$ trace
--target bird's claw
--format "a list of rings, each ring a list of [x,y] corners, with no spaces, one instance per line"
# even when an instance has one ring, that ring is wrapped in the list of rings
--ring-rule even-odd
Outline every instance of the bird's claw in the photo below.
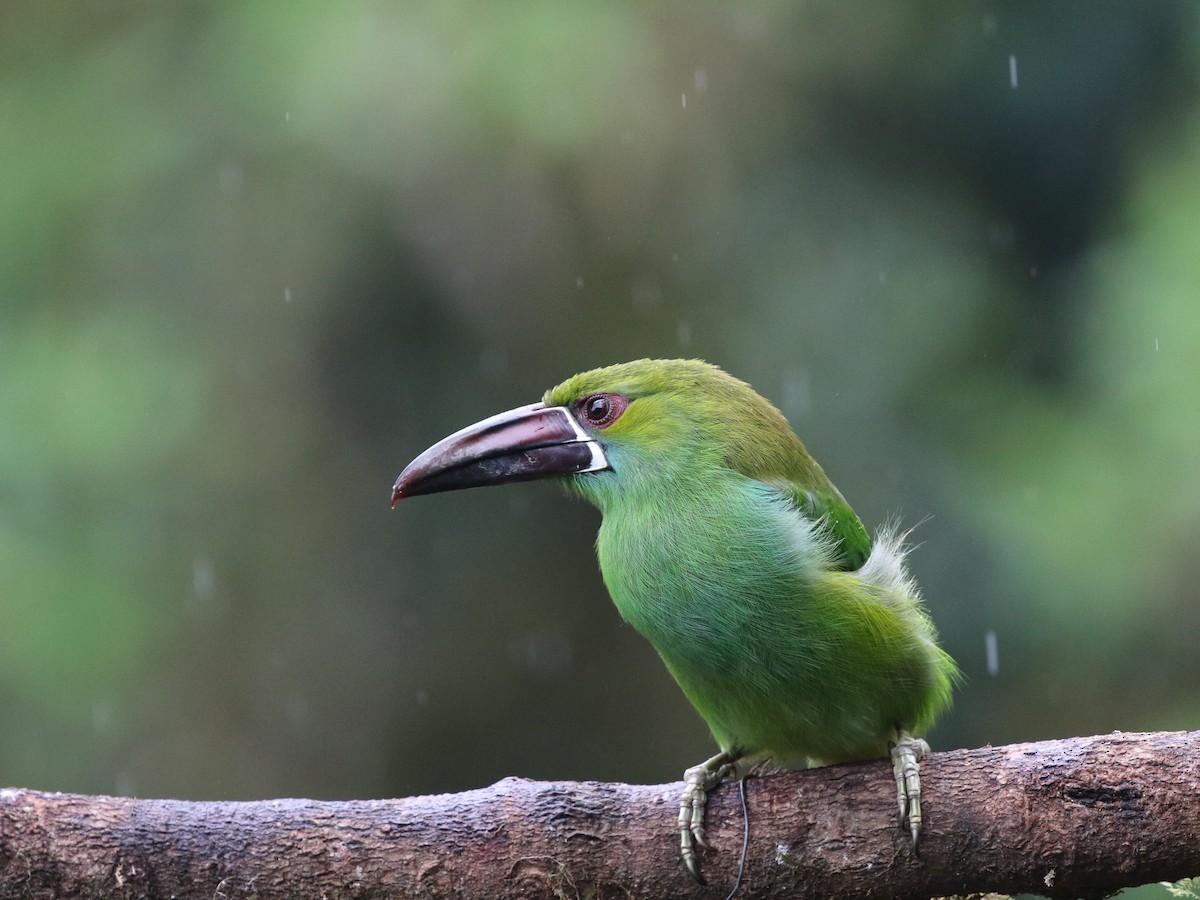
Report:
[[[735,768],[734,757],[723,751],[699,765],[688,768],[684,775],[684,788],[681,794],[678,821],[681,839],[681,857],[688,870],[700,884],[706,883],[699,870],[696,852],[697,847],[709,850],[713,849],[704,834],[704,816],[709,792],[721,782]]]
[[[890,751],[897,788],[898,808],[902,827],[906,822],[910,828],[914,850],[917,847],[922,824],[920,777],[919,763],[930,751],[929,745],[922,739],[912,737],[907,731],[900,729]]]

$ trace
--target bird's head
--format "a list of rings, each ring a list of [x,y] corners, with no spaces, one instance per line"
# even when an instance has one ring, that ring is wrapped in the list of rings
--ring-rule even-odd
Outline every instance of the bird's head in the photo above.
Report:
[[[417,457],[400,476],[393,487],[392,503],[412,495],[553,476],[559,477],[603,509],[614,492],[622,494],[673,479],[701,480],[713,470],[735,469],[753,477],[784,478],[803,475],[815,465],[779,411],[747,385],[714,366],[698,360],[639,360],[577,374],[545,393],[543,401],[495,415],[447,437]]]

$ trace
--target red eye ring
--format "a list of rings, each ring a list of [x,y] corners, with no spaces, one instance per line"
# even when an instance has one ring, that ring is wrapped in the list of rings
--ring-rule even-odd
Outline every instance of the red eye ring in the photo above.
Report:
[[[583,424],[595,428],[606,428],[622,414],[629,404],[629,400],[622,395],[611,393],[599,393],[586,396],[576,402],[577,415]]]

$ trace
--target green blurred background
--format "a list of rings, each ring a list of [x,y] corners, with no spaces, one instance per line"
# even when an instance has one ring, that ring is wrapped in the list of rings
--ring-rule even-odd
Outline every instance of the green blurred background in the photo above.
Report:
[[[1200,7],[1190,2],[1111,3],[241,3],[18,3],[0,8],[0,783],[48,789],[194,798],[376,797],[473,788],[505,776],[667,782],[710,753],[711,740],[653,653],[610,606],[592,556],[597,513],[543,483],[418,499],[389,511],[389,486],[408,459],[453,429],[527,401],[574,371],[642,356],[699,356],[726,367],[778,403],[870,528],[896,515],[919,526],[913,564],[946,645],[970,679],[931,740],[946,748],[1125,730],[1200,728],[1200,554]],[[999,653],[992,671],[984,648],[990,631]]]

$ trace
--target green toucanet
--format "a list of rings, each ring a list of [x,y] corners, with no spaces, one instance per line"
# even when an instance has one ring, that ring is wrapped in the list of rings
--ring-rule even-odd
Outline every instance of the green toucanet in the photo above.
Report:
[[[873,539],[776,408],[742,381],[697,360],[641,360],[580,373],[545,393],[542,402],[501,413],[449,436],[414,459],[394,484],[392,501],[425,493],[553,476],[597,506],[603,515],[596,546],[603,578],[621,615],[651,642],[686,695],[709,726],[721,752],[686,772],[679,819],[683,860],[697,878],[696,846],[705,847],[703,820],[708,791],[738,767],[764,760],[791,767],[892,756],[900,814],[916,842],[921,825],[919,761],[929,749],[920,735],[949,704],[958,669],[937,643],[935,631],[906,568],[903,535],[884,529]]]

